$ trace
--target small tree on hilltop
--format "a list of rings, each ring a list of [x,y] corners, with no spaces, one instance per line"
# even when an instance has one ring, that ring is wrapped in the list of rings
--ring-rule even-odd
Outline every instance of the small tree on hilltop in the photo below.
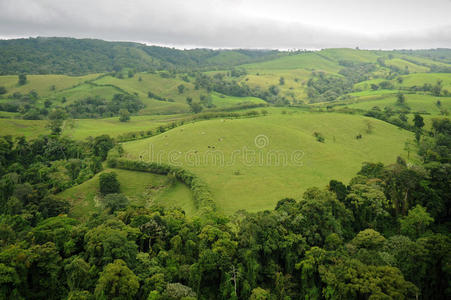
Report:
[[[100,175],[99,179],[99,183],[100,191],[103,195],[110,194],[119,193],[120,189],[120,184],[117,178],[117,174],[114,172],[110,172],[108,173],[104,173]]]

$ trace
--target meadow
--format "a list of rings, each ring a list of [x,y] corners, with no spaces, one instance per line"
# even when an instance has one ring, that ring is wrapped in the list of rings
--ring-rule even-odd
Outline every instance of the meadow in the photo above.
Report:
[[[393,163],[398,155],[406,156],[404,145],[407,140],[413,138],[411,133],[384,122],[359,116],[335,114],[308,113],[297,110],[289,110],[284,114],[270,109],[270,114],[265,117],[232,120],[226,119],[202,121],[181,126],[160,135],[150,138],[123,144],[127,158],[139,159],[169,163],[189,169],[206,181],[212,191],[220,211],[229,214],[241,209],[252,211],[273,208],[276,202],[285,197],[299,197],[309,186],[326,186],[331,178],[348,182],[360,168],[364,161]],[[324,143],[317,141],[313,132],[320,132],[326,138]],[[373,128],[371,133],[365,133],[368,120]],[[259,144],[258,138],[263,139],[263,146]],[[360,133],[363,139],[355,139]]]

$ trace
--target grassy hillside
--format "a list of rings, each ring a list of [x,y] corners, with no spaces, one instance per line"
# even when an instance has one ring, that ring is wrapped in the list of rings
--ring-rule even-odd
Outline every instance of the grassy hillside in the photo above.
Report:
[[[415,112],[426,113],[434,115],[440,115],[442,108],[446,110],[451,111],[451,97],[435,97],[430,95],[412,94],[405,94],[406,104],[411,110],[411,112]],[[376,100],[366,99],[361,99],[359,103],[352,104],[348,105],[348,107],[368,110],[373,108],[374,106],[378,106],[382,109],[385,107],[390,107],[394,110],[403,110],[403,108],[396,104],[397,100],[396,94],[387,94]],[[440,107],[436,105],[439,100],[441,103]]]
[[[404,153],[404,142],[411,137],[411,133],[398,129],[394,126],[377,120],[369,120],[375,129],[370,135],[365,132],[367,118],[352,115],[307,113],[291,111],[287,114],[276,113],[277,110],[271,110],[272,114],[266,117],[232,120],[212,120],[195,123],[176,128],[156,137],[122,144],[130,158],[137,159],[141,156],[144,160],[168,162],[188,168],[205,180],[209,185],[220,209],[228,214],[240,209],[254,211],[272,208],[278,200],[284,197],[298,197],[307,187],[326,185],[331,178],[347,182],[359,169],[364,161],[392,163],[398,155]],[[254,142],[258,136],[269,143],[260,148]],[[318,142],[314,136],[314,132],[320,132],[325,138],[325,143]],[[362,133],[363,139],[357,140],[355,136]],[[247,157],[246,151],[251,151],[249,155],[254,157]]]
[[[108,134],[113,137],[130,132],[137,132],[141,131],[152,130],[160,126],[184,117],[184,115],[164,115],[142,116],[133,116],[129,122],[120,122],[118,117],[98,119],[83,119],[67,120],[64,124],[62,135],[78,140],[82,140],[90,136],[94,137],[104,134]],[[50,130],[46,127],[48,122],[45,120],[28,120],[5,118],[0,118],[0,122],[1,134],[7,135],[18,136],[22,135],[30,138],[38,136],[42,134],[49,134]]]
[[[242,65],[243,68],[251,70],[286,70],[295,69],[316,70],[320,70],[330,72],[336,72],[340,69],[336,61],[330,60],[322,56],[315,52],[303,52],[305,53],[294,54],[271,60],[260,63]]]
[[[106,169],[91,179],[77,186],[75,186],[59,194],[59,196],[68,199],[73,206],[70,214],[77,218],[82,219],[89,216],[89,214],[95,212],[101,205],[101,196],[99,192],[99,176],[104,172],[116,172],[121,186],[121,192],[127,196],[132,205],[143,206],[148,206],[154,204],[162,205],[168,207],[183,207],[188,214],[192,214],[196,211],[191,197],[191,192],[188,187],[179,182],[171,183],[167,177],[148,173],[114,169]]]
[[[77,76],[55,75],[48,75],[44,76],[40,75],[27,75],[27,84],[20,86],[18,84],[18,76],[0,76],[0,86],[6,87],[7,93],[2,97],[6,97],[17,92],[24,94],[26,94],[33,90],[37,92],[38,95],[46,97],[58,93],[89,80],[96,78],[100,74],[91,74],[84,76]]]

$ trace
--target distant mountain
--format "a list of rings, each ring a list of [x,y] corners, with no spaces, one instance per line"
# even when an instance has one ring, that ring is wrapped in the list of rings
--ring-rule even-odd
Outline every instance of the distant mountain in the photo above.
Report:
[[[307,53],[302,51],[293,52],[270,50],[248,50],[244,49],[226,50],[197,49],[189,50],[182,50],[130,42],[111,42],[94,39],[82,39],[50,37],[5,40],[0,40],[0,75],[24,73],[31,74],[58,74],[77,75],[115,71],[125,68],[131,68],[137,71],[162,70],[174,70],[183,71],[220,69],[231,68],[238,65],[263,62],[294,55]],[[432,50],[365,51],[361,53],[371,58],[384,57],[392,55],[408,60],[408,62],[426,67],[433,72],[450,72],[451,54],[451,49],[434,49]],[[343,57],[340,52],[332,57],[325,57],[329,51],[316,51],[314,57],[320,56],[325,60],[332,61],[336,63],[340,61],[345,63],[356,59],[355,55],[349,56],[348,50]],[[321,65],[316,66],[316,60],[310,60],[309,55],[302,55],[311,65],[311,69],[321,69]],[[290,60],[286,60],[289,65],[284,65],[283,68],[291,68]],[[362,60],[361,56],[358,60]]]
[[[246,63],[257,62],[275,58],[281,55],[279,51],[261,50],[214,50],[206,49],[180,50],[172,48],[153,46],[129,42],[110,42],[93,39],[81,39],[52,37],[52,38],[39,37],[35,38],[7,40],[0,40],[0,75],[24,73],[31,74],[69,74],[73,75],[106,72],[127,68],[132,68],[138,71],[143,71],[151,69],[203,69],[228,66],[228,67]]]

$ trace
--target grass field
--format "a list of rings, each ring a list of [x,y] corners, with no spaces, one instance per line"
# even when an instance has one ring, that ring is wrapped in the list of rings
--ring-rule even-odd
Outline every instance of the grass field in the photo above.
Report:
[[[415,74],[411,74],[403,76],[403,84],[402,82],[401,87],[422,86],[427,83],[434,85],[438,82],[436,81],[442,80],[443,89],[446,89],[451,92],[451,74],[447,73],[417,73]]]
[[[321,114],[299,112],[293,111],[283,114],[277,114],[274,110],[270,116],[248,119],[203,121],[182,126],[155,137],[123,144],[129,158],[136,159],[141,156],[144,160],[160,161],[182,166],[191,170],[202,178],[209,184],[220,210],[226,213],[232,213],[240,209],[254,211],[273,208],[276,202],[284,197],[298,197],[310,186],[325,186],[331,179],[341,180],[347,183],[361,167],[361,163],[367,161],[393,163],[398,155],[402,155],[405,141],[412,137],[410,133],[378,120],[370,119],[374,127],[373,133],[365,134],[366,118],[361,116],[325,113]],[[325,138],[325,143],[318,142],[313,135],[315,131],[321,133]],[[255,143],[256,137],[268,143],[261,148],[260,140]],[[358,140],[354,137],[358,134],[362,134],[363,138]]]
[[[265,101],[259,98],[253,97],[238,97],[228,96],[213,92],[211,95],[212,100],[212,104],[216,106],[218,108],[223,108],[228,107],[235,106],[239,104],[250,103],[260,104],[261,103],[266,103]]]
[[[33,90],[37,92],[41,96],[45,97],[60,91],[67,89],[84,82],[84,81],[89,80],[96,78],[99,74],[90,74],[85,76],[77,76],[55,75],[28,75],[26,84],[22,86],[18,86],[18,76],[0,76],[0,86],[4,86],[7,90],[6,96],[10,95],[16,92],[21,92],[19,93],[25,94]],[[56,87],[52,90],[52,86]]]
[[[397,67],[402,70],[404,70],[407,68],[408,71],[412,73],[421,73],[428,72],[429,68],[427,67],[412,63],[401,58],[394,58],[392,59],[386,60],[385,63],[388,66],[393,66]]]
[[[311,72],[303,69],[295,69],[291,70],[264,70],[260,72],[251,71],[250,73],[241,79],[241,82],[246,84],[252,88],[258,88],[264,90],[268,89],[272,85],[277,86],[280,91],[280,94],[285,96],[288,100],[299,100],[306,99],[307,95],[305,91],[307,81],[311,75]],[[282,76],[284,78],[285,84],[280,86],[279,82],[279,81]]]
[[[179,182],[171,184],[166,176],[152,174],[148,173],[114,169],[106,169],[89,180],[77,186],[75,186],[59,194],[59,196],[69,200],[73,206],[70,214],[77,218],[84,218],[89,216],[89,214],[95,212],[101,205],[101,197],[99,191],[99,177],[101,173],[113,171],[117,173],[119,181],[121,185],[121,192],[128,197],[131,204],[144,207],[153,204],[157,204],[168,207],[183,207],[186,213],[190,215],[195,213],[194,204],[192,200],[191,192],[188,187]]]
[[[65,121],[63,129],[63,136],[67,136],[77,140],[82,140],[90,136],[95,137],[104,134],[108,134],[113,137],[129,132],[153,130],[161,125],[167,124],[186,116],[180,113],[176,115],[159,115],[137,116],[132,116],[130,122],[120,122],[118,117],[98,119],[77,119]],[[42,134],[48,134],[49,130],[46,126],[47,120],[32,120],[12,119],[0,118],[0,134],[4,135],[21,136],[25,136],[31,138],[36,137]]]
[[[330,72],[334,73],[339,71],[340,67],[337,62],[330,59],[324,57],[315,52],[304,52],[306,53],[295,54],[279,58],[272,60],[259,63],[242,65],[243,68],[256,72],[260,71],[271,70],[284,70],[299,69],[303,69],[311,71],[313,70]]]
[[[405,96],[407,106],[411,108],[411,112],[415,112],[428,113],[434,115],[440,115],[441,109],[445,109],[451,112],[451,97],[435,97],[430,95],[412,94],[404,94]],[[396,110],[403,109],[396,104],[397,99],[395,94],[386,94],[382,99],[376,100],[364,101],[348,105],[347,106],[352,108],[356,108],[368,110],[372,109],[374,106],[378,106],[382,109],[385,107],[390,107]],[[438,99],[441,103],[441,107],[438,107],[437,104]]]

